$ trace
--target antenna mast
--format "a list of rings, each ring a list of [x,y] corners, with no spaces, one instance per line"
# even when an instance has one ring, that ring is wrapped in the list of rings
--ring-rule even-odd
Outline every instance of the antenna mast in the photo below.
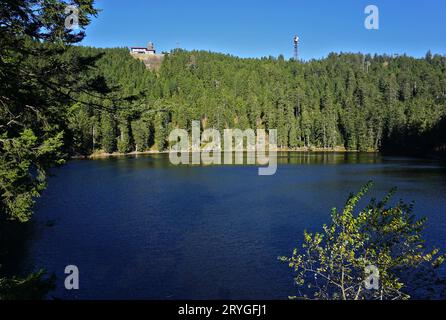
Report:
[[[298,61],[299,57],[299,52],[298,48],[299,44],[299,38],[296,34],[293,39],[294,45],[294,60],[297,61]]]

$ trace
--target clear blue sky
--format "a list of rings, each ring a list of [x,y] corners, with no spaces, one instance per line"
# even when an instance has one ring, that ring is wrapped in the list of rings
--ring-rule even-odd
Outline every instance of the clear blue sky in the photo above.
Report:
[[[242,57],[257,57],[283,54],[288,58],[293,56],[292,36],[297,33],[301,38],[300,57],[306,60],[326,56],[329,52],[406,53],[413,56],[423,56],[430,49],[435,53],[446,54],[446,1],[442,0],[248,0],[124,0],[96,0],[96,6],[103,10],[87,29],[87,38],[83,41],[84,45],[99,47],[110,47],[145,46],[148,41],[153,41],[158,51],[169,51],[178,45],[185,49],[200,49],[233,54]],[[368,4],[377,5],[380,11],[380,30],[367,30],[364,26],[365,15],[364,10]]]

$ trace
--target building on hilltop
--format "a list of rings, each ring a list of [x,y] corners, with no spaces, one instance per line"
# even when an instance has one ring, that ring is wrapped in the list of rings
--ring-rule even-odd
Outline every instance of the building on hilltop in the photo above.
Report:
[[[152,42],[149,42],[147,46],[148,47],[130,47],[130,55],[136,59],[142,61],[148,69],[153,70],[159,70],[164,59],[164,54],[157,54],[153,44]]]
[[[149,42],[147,46],[148,47],[130,47],[130,51],[131,53],[140,54],[148,54],[155,55],[156,53],[156,51],[152,42]]]

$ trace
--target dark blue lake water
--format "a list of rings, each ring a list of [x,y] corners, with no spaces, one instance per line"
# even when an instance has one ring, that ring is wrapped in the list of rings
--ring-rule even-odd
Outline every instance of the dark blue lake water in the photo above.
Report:
[[[407,158],[385,157],[375,154],[351,154],[281,153],[276,176],[258,176],[255,166],[226,166],[190,167],[170,165],[167,155],[155,155],[72,161],[57,170],[42,198],[38,200],[34,218],[33,234],[30,239],[25,261],[26,268],[44,268],[58,276],[57,289],[48,296],[69,299],[284,299],[295,294],[291,270],[277,260],[277,256],[289,254],[300,243],[304,229],[318,231],[323,223],[329,222],[331,208],[335,206],[341,208],[350,192],[356,191],[370,179],[377,184],[370,195],[381,198],[393,185],[399,187],[397,198],[416,202],[415,209],[418,215],[429,217],[426,236],[429,242],[446,251],[446,165],[440,162]],[[80,290],[68,291],[64,288],[64,267],[75,264],[80,270]]]

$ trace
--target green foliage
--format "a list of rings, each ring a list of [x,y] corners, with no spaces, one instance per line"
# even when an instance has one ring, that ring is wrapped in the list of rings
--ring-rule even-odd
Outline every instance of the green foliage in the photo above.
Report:
[[[73,154],[89,154],[93,148],[97,134],[98,127],[97,118],[90,116],[80,103],[76,103],[68,110],[67,117],[67,121],[68,131],[71,137],[70,152]]]
[[[42,194],[50,168],[62,164],[67,154],[87,154],[99,148],[111,153],[117,149],[122,152],[139,151],[154,147],[163,151],[167,146],[166,139],[171,128],[190,128],[192,120],[200,120],[204,128],[254,128],[277,129],[279,144],[283,147],[314,147],[329,148],[344,146],[349,149],[369,150],[395,147],[445,151],[446,58],[429,52],[424,59],[383,56],[365,56],[358,54],[330,54],[326,59],[297,63],[279,58],[245,59],[207,52],[175,50],[166,56],[160,70],[156,72],[147,70],[142,62],[131,57],[126,48],[103,49],[75,46],[85,35],[83,30],[97,13],[92,0],[20,0],[0,2],[0,219],[11,219],[24,222],[30,219],[35,198]],[[66,30],[64,9],[68,3],[79,7],[79,31]],[[0,275],[2,287],[18,286],[23,288],[39,276],[22,281],[2,279]]]
[[[145,121],[141,120],[136,120],[138,121],[133,121],[131,124],[131,130],[132,130],[135,143],[135,150],[138,151],[144,151],[149,148],[149,143],[150,135],[151,135],[149,123]]]
[[[39,300],[45,298],[48,292],[55,289],[55,276],[46,277],[45,273],[42,269],[41,271],[35,273],[29,274],[26,278],[22,278],[14,277],[10,279],[0,278],[0,300]]]
[[[104,77],[109,85],[118,88],[114,98],[132,98],[125,103],[113,104],[110,113],[119,120],[123,117],[131,121],[136,121],[165,109],[157,106],[168,106],[167,120],[153,117],[146,122],[154,129],[149,138],[158,150],[165,147],[164,139],[167,128],[190,128],[192,120],[201,120],[204,128],[253,128],[278,129],[278,145],[285,148],[310,147],[330,149],[336,147],[362,151],[392,149],[432,151],[445,148],[446,143],[438,128],[446,114],[446,57],[435,55],[428,59],[417,59],[404,56],[394,57],[385,55],[337,54],[333,53],[324,59],[300,63],[271,58],[253,59],[243,59],[227,55],[198,51],[175,50],[166,56],[159,72],[146,70],[143,64],[130,56],[127,49],[110,49],[76,48],[85,56],[101,54],[101,58],[97,61],[98,73]],[[100,111],[89,108],[89,116],[100,117]],[[135,136],[131,125],[129,136]]]
[[[126,153],[130,152],[131,149],[130,130],[127,124],[125,123],[120,126],[120,137],[118,140],[117,148],[120,153]]]
[[[439,256],[437,249],[429,250],[425,249],[422,233],[426,219],[417,220],[412,212],[413,206],[400,201],[393,207],[386,207],[395,191],[394,189],[382,200],[378,202],[373,199],[367,207],[355,214],[355,208],[360,200],[373,185],[370,181],[358,194],[350,196],[343,210],[339,212],[334,208],[331,215],[332,224],[323,226],[323,232],[311,234],[305,231],[302,251],[295,249],[291,257],[279,257],[295,271],[295,282],[302,290],[305,286],[306,293],[299,292],[301,298],[358,300],[365,299],[409,299],[409,294],[405,290],[405,283],[401,279],[416,271],[421,265],[427,265],[432,268],[436,268],[444,262],[444,256]],[[379,273],[379,290],[367,290],[364,285],[367,275],[365,271],[369,265],[378,267]]]
[[[112,153],[115,151],[116,147],[116,135],[115,124],[113,120],[109,114],[104,112],[103,112],[101,116],[101,145],[103,150],[108,153]]]
[[[65,1],[22,0],[18,1],[2,1],[0,7],[1,19],[9,23],[1,23],[0,36],[0,216],[25,221],[30,217],[34,198],[39,196],[44,187],[48,169],[63,162],[65,151],[63,147],[65,140],[67,105],[72,99],[70,92],[83,91],[90,87],[82,78],[83,72],[91,67],[92,61],[77,59],[75,55],[68,55],[69,46],[82,40],[84,35],[82,28],[88,24],[90,17],[97,14],[90,0],[77,0],[69,2],[80,7],[79,18],[80,31],[75,32],[64,29],[64,10],[67,4]]]
[[[142,62],[131,57],[127,49],[122,48],[108,49],[100,49],[88,47],[78,47],[70,49],[70,54],[80,57],[85,60],[94,60],[94,67],[89,70],[83,81],[92,84],[90,78],[101,78],[104,83],[93,82],[98,85],[105,85],[101,95],[93,95],[89,92],[75,92],[76,99],[83,102],[74,104],[70,109],[68,120],[69,124],[69,135],[71,139],[67,141],[73,154],[90,154],[96,149],[102,149],[109,153],[116,151],[129,152],[136,148],[132,140],[134,136],[132,122],[141,120],[147,123],[148,128],[153,127],[153,117],[151,117],[155,112],[153,92],[157,89],[154,83],[156,75],[147,70]],[[153,131],[147,129],[144,134],[148,134],[147,143],[154,141]]]
[[[158,113],[155,118],[155,143],[158,150],[163,151],[166,147],[167,143],[168,131],[168,126],[167,117],[165,113]]]
[[[95,59],[84,59],[69,47],[83,39],[84,35],[83,30],[97,12],[93,5],[93,0],[74,0],[70,1],[54,0],[16,0],[18,1],[0,1],[0,225],[9,220],[25,222],[31,218],[34,199],[39,196],[45,187],[48,173],[51,168],[63,163],[67,152],[65,144],[71,136],[67,107],[75,101],[75,96],[81,92],[97,92],[103,79],[99,76],[87,75]],[[24,279],[15,278],[7,279],[0,271],[0,299],[31,298],[42,298],[52,286],[44,278],[42,272],[30,275]],[[71,4],[79,7],[79,31],[67,30],[64,25],[66,6]],[[79,131],[85,133],[87,118],[78,127]],[[76,148],[83,149],[82,141]],[[4,252],[0,252],[2,261]],[[5,240],[2,233],[0,239]]]
[[[2,134],[0,141],[3,147],[0,156],[0,188],[2,198],[0,204],[0,212],[7,215],[12,219],[16,219],[23,222],[28,221],[32,212],[32,208],[34,204],[34,198],[39,196],[41,191],[46,187],[46,171],[50,165],[63,163],[62,155],[60,151],[63,144],[63,133],[61,132],[44,140],[40,140],[36,137],[31,129],[25,129],[17,138],[8,138],[7,133]]]

